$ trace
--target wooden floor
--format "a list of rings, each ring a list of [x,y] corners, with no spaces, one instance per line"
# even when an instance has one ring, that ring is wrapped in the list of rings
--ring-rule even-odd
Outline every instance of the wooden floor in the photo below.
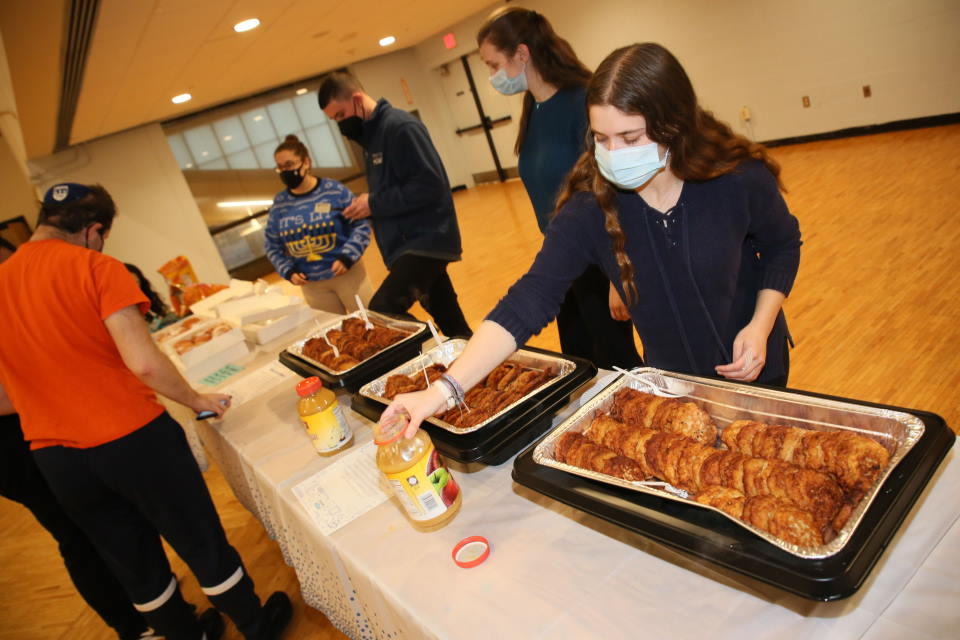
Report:
[[[791,387],[937,412],[956,430],[960,425],[957,388],[960,384],[960,178],[960,125],[776,148],[773,155],[782,163],[789,207],[799,218],[804,238],[800,275],[785,308],[797,348],[792,352]],[[111,637],[107,629],[74,592],[51,540],[21,506],[2,500],[0,510],[0,640],[91,640]],[[455,194],[464,240],[464,260],[450,269],[468,321],[475,327],[512,282],[525,271],[539,247],[540,236],[520,182],[483,186]],[[230,539],[240,551],[262,595],[281,588],[293,596],[296,611],[289,639],[343,638],[320,613],[303,604],[292,569],[284,565],[277,546],[266,537],[258,522],[235,500],[216,467],[206,475]],[[189,601],[204,603],[195,581],[177,557],[172,559]],[[385,272],[375,250],[366,258],[373,283],[379,282]],[[557,333],[551,326],[530,344],[557,349]],[[237,638],[236,630],[229,628],[226,638]]]

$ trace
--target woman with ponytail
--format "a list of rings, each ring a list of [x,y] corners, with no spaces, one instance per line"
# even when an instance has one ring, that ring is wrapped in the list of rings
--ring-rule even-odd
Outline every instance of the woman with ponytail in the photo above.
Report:
[[[689,78],[675,57],[660,45],[647,43],[617,49],[601,63],[589,84],[586,98],[591,129],[586,148],[568,179],[558,201],[559,209],[534,264],[491,312],[448,373],[467,390],[556,315],[566,287],[590,261],[598,264],[621,293],[644,346],[647,364],[661,369],[703,376],[719,376],[736,381],[786,385],[789,366],[787,346],[789,335],[781,306],[799,270],[800,226],[783,201],[778,166],[763,147],[737,135],[699,106]],[[400,413],[409,415],[408,433],[414,432],[422,420],[446,405],[447,387],[441,384],[418,393],[397,396],[380,420],[386,423]]]
[[[541,232],[545,232],[556,208],[557,197],[564,180],[583,151],[587,125],[585,102],[586,88],[592,74],[577,57],[569,43],[557,35],[547,20],[540,13],[518,7],[508,7],[494,12],[480,28],[477,38],[480,56],[491,70],[490,82],[496,90],[508,96],[523,92],[523,107],[515,150],[519,157],[519,173],[532,204]],[[634,344],[634,332],[627,311],[612,284],[596,265],[590,264],[573,282],[566,294],[556,318],[562,353],[590,359],[601,368],[632,368],[643,364]]]
[[[275,150],[276,171],[286,188],[276,195],[270,210],[265,231],[265,252],[278,274],[300,288],[309,307],[337,314],[345,314],[357,310],[355,296],[359,295],[364,305],[368,305],[373,293],[361,257],[370,242],[371,230],[370,220],[349,220],[341,214],[351,203],[354,196],[347,187],[335,180],[317,177],[311,174],[311,159],[306,146],[295,135],[289,134]]]

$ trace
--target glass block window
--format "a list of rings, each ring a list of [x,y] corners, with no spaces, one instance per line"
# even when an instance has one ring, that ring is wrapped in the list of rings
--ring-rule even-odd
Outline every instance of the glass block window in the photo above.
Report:
[[[316,91],[248,110],[168,136],[168,142],[181,169],[185,171],[214,169],[261,170],[274,168],[273,151],[289,133],[295,134],[308,147],[315,167],[350,167],[352,160],[335,122],[329,119],[317,106]]]

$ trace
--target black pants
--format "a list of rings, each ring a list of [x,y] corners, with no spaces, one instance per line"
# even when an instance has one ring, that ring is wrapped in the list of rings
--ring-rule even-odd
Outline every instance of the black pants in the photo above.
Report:
[[[558,332],[563,353],[591,360],[600,368],[611,369],[615,366],[629,369],[644,364],[634,344],[634,329],[631,321],[619,321],[612,318],[609,309],[609,280],[597,266],[591,265],[573,283],[567,293],[557,316]]]
[[[415,319],[408,311],[416,301],[433,317],[440,332],[447,336],[461,336],[468,337],[472,334],[457,300],[457,295],[447,272],[448,261],[408,254],[397,259],[391,267],[388,274],[370,301],[369,308],[374,311]]]
[[[61,504],[92,540],[130,598],[154,628],[170,640],[199,640],[201,633],[192,608],[183,601],[161,543],[161,535],[185,561],[214,605],[233,619],[246,638],[257,638],[262,618],[260,603],[235,549],[229,544],[206,486],[180,426],[165,413],[135,432],[109,443],[84,450],[57,446],[34,450],[34,459]]]
[[[70,518],[57,501],[39,470],[24,439],[18,417],[14,415],[0,416],[0,494],[25,506],[58,543],[59,551],[72,582],[83,599],[124,640],[138,638],[148,625],[143,616],[134,609],[126,593],[86,535]]]

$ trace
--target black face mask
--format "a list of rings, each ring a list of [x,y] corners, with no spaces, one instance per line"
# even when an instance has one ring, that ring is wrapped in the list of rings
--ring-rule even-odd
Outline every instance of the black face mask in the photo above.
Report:
[[[339,130],[344,136],[353,141],[359,143],[361,139],[363,131],[363,120],[358,116],[352,116],[338,122]]]
[[[300,186],[306,176],[300,174],[300,170],[303,165],[302,165],[296,169],[285,170],[280,172],[280,178],[288,189],[294,189]]]

